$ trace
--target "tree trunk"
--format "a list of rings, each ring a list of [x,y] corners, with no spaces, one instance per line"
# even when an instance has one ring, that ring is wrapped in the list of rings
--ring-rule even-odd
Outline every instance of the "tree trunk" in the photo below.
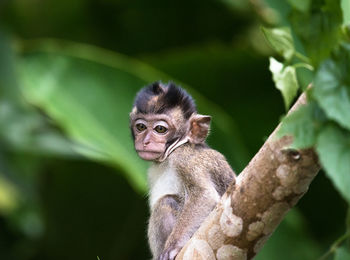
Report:
[[[303,149],[299,150],[291,149],[292,137],[286,136],[278,139],[276,135],[278,126],[249,164],[237,178],[235,185],[231,185],[218,204],[191,239],[177,256],[175,260],[195,260],[199,259],[206,260],[217,259],[221,260],[226,259],[252,259],[259,251],[287,213],[307,191],[310,184],[320,168],[317,156],[314,149]],[[306,97],[305,92],[294,105],[290,112],[306,103]]]

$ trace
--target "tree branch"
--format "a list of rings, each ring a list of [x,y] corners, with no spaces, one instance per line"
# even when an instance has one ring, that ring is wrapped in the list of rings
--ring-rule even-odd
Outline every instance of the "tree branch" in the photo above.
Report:
[[[175,260],[195,260],[200,259],[204,260],[217,259],[252,259],[259,251],[287,213],[308,190],[309,185],[320,169],[317,156],[313,149],[305,149],[297,150],[289,148],[292,142],[292,137],[285,136],[279,139],[276,136],[278,126],[249,164],[237,178],[236,183],[230,186],[218,204],[191,239],[177,256]],[[306,97],[304,92],[289,112],[306,103]]]

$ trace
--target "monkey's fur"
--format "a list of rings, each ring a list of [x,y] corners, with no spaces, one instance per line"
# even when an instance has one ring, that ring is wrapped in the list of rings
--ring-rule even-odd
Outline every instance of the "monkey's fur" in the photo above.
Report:
[[[149,222],[148,233],[149,242],[154,260],[165,260],[174,259],[181,249],[191,237],[214,207],[229,185],[235,178],[235,174],[222,154],[208,147],[205,142],[209,129],[210,117],[197,114],[193,100],[185,91],[171,83],[165,86],[157,82],[139,91],[131,116],[131,126],[136,148],[140,155],[145,152],[147,156],[152,156],[153,163],[148,172],[150,191],[149,199],[151,214]],[[148,126],[148,121],[165,114],[168,128],[165,134],[156,133],[153,128],[156,123],[141,131],[134,128],[139,117]],[[147,145],[153,145],[157,148],[147,150]],[[153,153],[157,149],[157,158]],[[143,141],[143,150],[141,145]]]

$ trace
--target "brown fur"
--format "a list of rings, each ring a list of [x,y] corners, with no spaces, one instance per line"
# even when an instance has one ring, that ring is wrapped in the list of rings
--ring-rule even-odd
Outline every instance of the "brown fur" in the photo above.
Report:
[[[204,144],[195,145],[191,144],[186,144],[179,147],[168,157],[167,161],[161,164],[168,163],[174,167],[179,178],[184,187],[184,192],[177,195],[180,202],[177,207],[167,205],[165,201],[169,195],[166,195],[157,202],[151,215],[148,234],[149,234],[150,245],[153,253],[154,259],[173,259],[171,254],[177,254],[198,228],[203,221],[212,210],[230,183],[234,180],[235,176],[233,171],[222,154],[210,148]],[[169,234],[169,227],[171,231]]]

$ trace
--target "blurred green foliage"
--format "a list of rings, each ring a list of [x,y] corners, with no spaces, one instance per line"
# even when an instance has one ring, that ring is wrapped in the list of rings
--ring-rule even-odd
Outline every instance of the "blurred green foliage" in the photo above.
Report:
[[[276,87],[281,91],[287,107],[290,105],[290,101],[296,96],[296,91],[299,87],[297,80],[296,69],[301,66],[310,71],[312,87],[305,90],[308,100],[308,104],[295,111],[285,118],[279,131],[280,136],[290,133],[294,138],[294,147],[301,148],[314,147],[319,157],[320,163],[342,196],[350,204],[350,158],[350,86],[349,73],[350,66],[349,12],[349,5],[347,0],[338,0],[334,1],[326,0],[312,1],[305,5],[300,5],[299,0],[290,1],[291,7],[288,21],[290,22],[288,29],[282,28],[264,29],[265,35],[272,47],[284,57],[284,62],[278,62],[270,57],[270,67]],[[349,241],[350,231],[347,226],[342,237],[337,240],[321,259],[333,256],[337,259],[347,259],[350,252],[350,246],[344,241]],[[294,44],[293,37],[299,44],[299,49]],[[289,72],[293,72],[293,81],[291,76]]]
[[[155,80],[172,80],[186,88],[194,97],[201,113],[213,115],[212,131],[208,141],[211,146],[225,154],[234,169],[240,172],[274,129],[285,110],[279,92],[274,89],[271,75],[268,70],[268,55],[274,54],[264,38],[259,26],[288,25],[292,10],[304,18],[311,5],[323,1],[267,0],[259,4],[255,1],[200,1],[82,0],[76,1],[60,0],[2,0],[0,7],[0,260],[66,259],[148,259],[149,255],[145,232],[147,223],[146,174],[147,164],[141,161],[134,153],[128,127],[128,116],[134,96],[141,87]],[[257,259],[315,259],[327,251],[330,244],[343,234],[345,228],[346,204],[322,172],[314,181],[309,192],[286,218],[259,255]],[[293,41],[294,50],[304,56],[303,42],[319,21],[313,16],[315,22],[300,32],[304,37]],[[302,88],[309,83],[310,73],[300,68],[295,70]],[[331,21],[341,21],[338,9],[332,5],[326,13]],[[333,37],[324,46],[314,49],[314,53],[330,53]],[[341,248],[335,252],[338,259],[347,254],[346,249]],[[331,26],[328,31],[333,35],[338,34],[338,29]],[[289,58],[283,47],[279,55]],[[290,102],[292,94],[283,95]],[[298,129],[304,129],[302,119]]]

